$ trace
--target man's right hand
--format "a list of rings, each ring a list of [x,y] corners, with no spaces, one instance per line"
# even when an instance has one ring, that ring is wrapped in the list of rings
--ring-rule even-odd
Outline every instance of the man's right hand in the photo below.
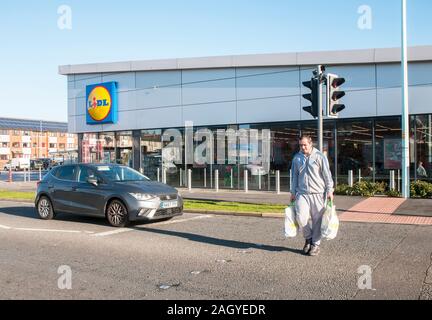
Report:
[[[294,202],[296,200],[296,196],[293,194],[292,193],[290,202]]]

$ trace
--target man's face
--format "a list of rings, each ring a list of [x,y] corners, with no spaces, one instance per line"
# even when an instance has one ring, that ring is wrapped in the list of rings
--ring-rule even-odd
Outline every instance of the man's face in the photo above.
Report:
[[[299,140],[300,151],[306,155],[310,155],[312,150],[313,145],[311,141],[310,141],[306,138],[302,138],[304,139]]]

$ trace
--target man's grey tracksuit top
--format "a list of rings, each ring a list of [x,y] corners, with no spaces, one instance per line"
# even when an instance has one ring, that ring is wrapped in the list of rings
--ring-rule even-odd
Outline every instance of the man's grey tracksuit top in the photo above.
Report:
[[[328,159],[319,151],[314,147],[309,157],[305,156],[302,152],[297,153],[294,157],[291,168],[292,172],[292,178],[291,193],[295,195],[300,194],[324,194],[333,193],[333,181],[331,171],[330,171]]]

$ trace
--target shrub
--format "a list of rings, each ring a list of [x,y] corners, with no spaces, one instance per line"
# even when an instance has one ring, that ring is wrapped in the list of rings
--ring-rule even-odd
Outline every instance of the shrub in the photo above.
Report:
[[[432,184],[422,181],[418,180],[418,181],[411,182],[410,189],[411,197],[416,198],[431,198],[432,196]]]
[[[388,190],[386,193],[387,196],[390,197],[401,197],[401,193],[399,191],[395,190]]]
[[[338,184],[335,189],[335,194],[338,195],[351,195],[352,188],[348,185],[346,184]]]

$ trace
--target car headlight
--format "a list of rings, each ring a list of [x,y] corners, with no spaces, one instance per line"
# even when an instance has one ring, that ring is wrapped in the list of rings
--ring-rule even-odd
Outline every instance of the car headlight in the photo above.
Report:
[[[154,195],[149,194],[135,193],[128,193],[136,199],[140,201],[147,201],[157,197]]]

